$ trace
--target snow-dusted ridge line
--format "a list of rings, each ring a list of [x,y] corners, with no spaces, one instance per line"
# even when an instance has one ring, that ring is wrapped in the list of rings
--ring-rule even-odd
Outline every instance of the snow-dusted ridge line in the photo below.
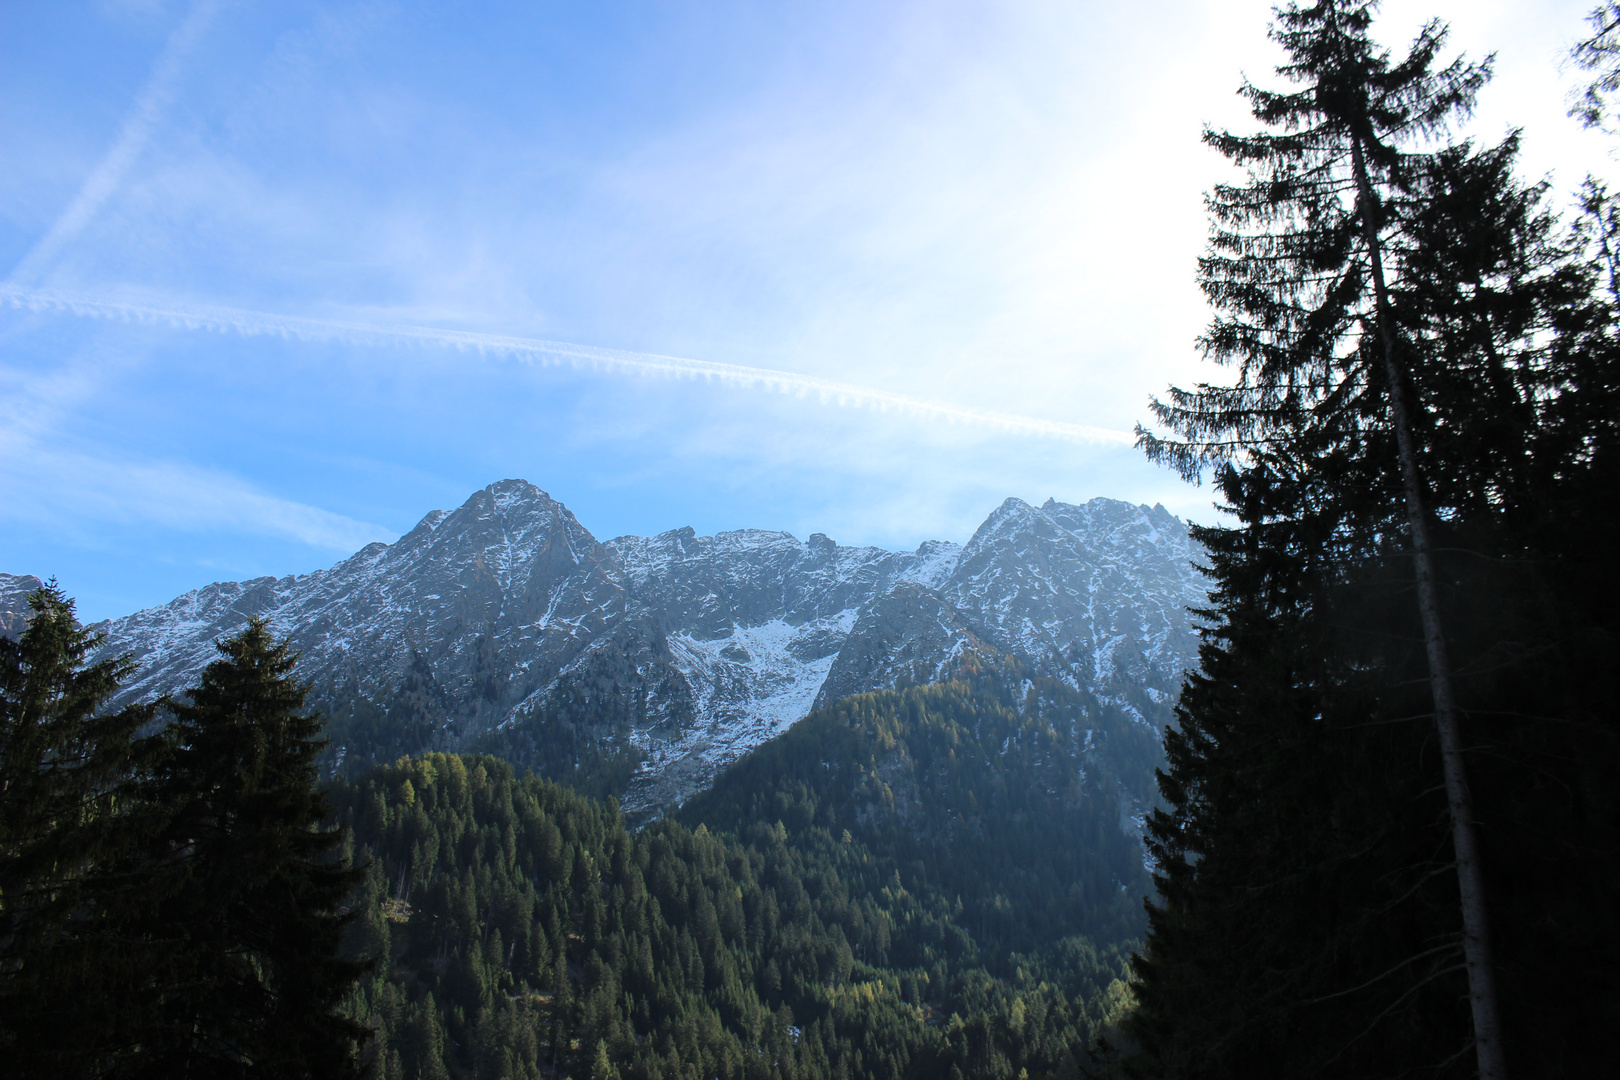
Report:
[[[1197,646],[1186,608],[1206,599],[1186,526],[1163,509],[1098,499],[1081,506],[1008,500],[963,544],[929,540],[910,553],[839,545],[827,537],[745,529],[699,537],[691,528],[600,543],[563,505],[525,481],[508,480],[483,489],[454,511],[432,511],[395,543],[370,545],[330,568],[299,576],[216,583],[162,605],[102,624],[108,652],[134,652],[141,667],[124,698],[148,698],[185,687],[215,655],[213,645],[259,614],[301,653],[299,674],[315,686],[317,704],[328,710],[360,702],[385,724],[385,745],[344,744],[351,763],[393,756],[410,748],[476,746],[481,738],[532,731],[590,703],[624,704],[615,725],[650,761],[623,794],[627,806],[646,812],[691,793],[726,762],[779,732],[828,697],[933,678],[963,652],[1019,655],[1036,670],[1161,721]]]

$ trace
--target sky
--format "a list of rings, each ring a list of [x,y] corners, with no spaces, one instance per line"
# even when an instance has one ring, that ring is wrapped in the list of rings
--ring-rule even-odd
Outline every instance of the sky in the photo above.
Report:
[[[595,536],[763,527],[901,549],[931,538],[963,541],[1002,499],[1124,499],[1211,521],[1211,495],[1144,461],[1129,436],[1155,392],[1216,376],[1194,343],[1209,315],[1193,277],[1208,228],[1203,192],[1234,174],[1199,138],[1204,125],[1252,130],[1237,86],[1273,80],[1267,2],[1166,0],[1150,5],[1044,0],[425,3],[421,0],[0,0],[0,572],[55,575],[88,620],[128,613],[214,581],[314,571],[508,476],[530,480],[567,505]],[[1496,57],[1496,75],[1465,135],[1491,142],[1522,126],[1525,176],[1548,178],[1561,201],[1589,174],[1614,175],[1613,144],[1564,115],[1581,75],[1561,60],[1582,32],[1589,0],[1390,0],[1374,36],[1398,47],[1430,16],[1449,21],[1456,50]]]

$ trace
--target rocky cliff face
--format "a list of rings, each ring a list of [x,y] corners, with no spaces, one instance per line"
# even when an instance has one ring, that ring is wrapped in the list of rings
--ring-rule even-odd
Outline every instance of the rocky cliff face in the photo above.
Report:
[[[1010,498],[980,526],[939,593],[983,635],[1022,658],[1040,672],[1107,696],[1130,696],[1139,690],[1155,701],[1175,694],[1185,670],[1196,660],[1197,639],[1187,608],[1207,602],[1205,579],[1193,566],[1201,554],[1181,522],[1161,507],[1147,508],[1101,498],[1078,507],[1051,501],[1038,508]]]
[[[787,534],[748,530],[698,538],[691,529],[599,542],[559,503],[526,481],[492,484],[452,512],[435,511],[393,545],[374,544],[328,570],[295,577],[214,584],[158,607],[102,624],[108,652],[134,652],[142,666],[123,696],[133,700],[183,688],[214,655],[213,645],[258,614],[301,652],[300,673],[316,687],[315,702],[332,714],[340,763],[349,768],[429,747],[491,747],[554,774],[595,770],[632,812],[648,813],[706,785],[719,767],[784,729],[815,706],[855,692],[932,681],[965,652],[993,658],[1007,652],[1158,727],[1168,718],[1166,703],[1196,652],[1186,607],[1204,600],[1186,527],[1166,511],[1099,499],[1082,506],[1004,502],[965,546],[929,541],[912,553],[840,546],[819,533],[802,542]]]
[[[30,575],[13,575],[0,573],[0,637],[15,639],[26,627],[31,614],[27,601],[28,596],[43,586],[40,578]]]

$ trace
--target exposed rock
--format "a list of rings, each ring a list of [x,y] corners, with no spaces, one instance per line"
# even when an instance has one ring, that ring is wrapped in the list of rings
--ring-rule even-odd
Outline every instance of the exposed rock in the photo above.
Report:
[[[0,637],[15,640],[27,626],[31,616],[27,601],[29,596],[42,587],[43,583],[39,578],[32,575],[13,575],[0,573]]]
[[[142,667],[120,700],[148,698],[184,688],[215,655],[214,644],[260,614],[301,653],[299,674],[315,686],[315,703],[329,712],[345,770],[429,747],[488,747],[575,783],[594,775],[633,812],[648,813],[705,785],[717,769],[824,703],[850,693],[930,680],[966,649],[992,657],[1012,652],[1036,670],[1112,701],[1155,728],[1169,716],[1167,702],[1196,651],[1186,607],[1205,599],[1185,525],[1164,510],[1097,498],[1084,506],[1007,500],[964,546],[931,540],[912,552],[841,546],[819,533],[802,542],[787,533],[747,530],[700,538],[690,528],[600,543],[562,505],[528,482],[508,479],[482,490],[453,512],[433,511],[396,543],[371,545],[330,569],[295,577],[216,583],[158,607],[101,624],[111,653],[134,652]]]
[[[850,695],[878,688],[899,688],[938,682],[955,662],[968,654],[978,654],[993,668],[1003,651],[981,640],[936,592],[913,582],[902,582],[867,606],[836,658],[814,704],[818,708]]]

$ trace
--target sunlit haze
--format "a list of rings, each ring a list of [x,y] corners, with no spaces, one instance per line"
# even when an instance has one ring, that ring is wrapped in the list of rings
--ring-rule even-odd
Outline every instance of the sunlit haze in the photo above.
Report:
[[[1000,500],[1123,498],[1210,520],[1210,495],[1143,461],[1128,435],[1166,384],[1207,378],[1193,341],[1209,316],[1193,277],[1207,228],[1202,192],[1229,172],[1199,140],[1203,124],[1249,128],[1239,81],[1273,82],[1267,2],[893,2],[573,4],[123,0],[53,4],[2,0],[0,37],[0,572],[56,575],[89,619],[126,613],[212,581],[320,568],[504,477],[525,477],[568,505],[595,535],[757,527],[906,549],[929,537],[962,541]],[[1451,22],[1453,49],[1498,60],[1468,135],[1491,142],[1522,126],[1526,176],[1547,176],[1560,204],[1588,173],[1614,172],[1609,141],[1564,116],[1580,74],[1562,63],[1591,2],[1388,2],[1374,36],[1397,49],[1432,15]]]

